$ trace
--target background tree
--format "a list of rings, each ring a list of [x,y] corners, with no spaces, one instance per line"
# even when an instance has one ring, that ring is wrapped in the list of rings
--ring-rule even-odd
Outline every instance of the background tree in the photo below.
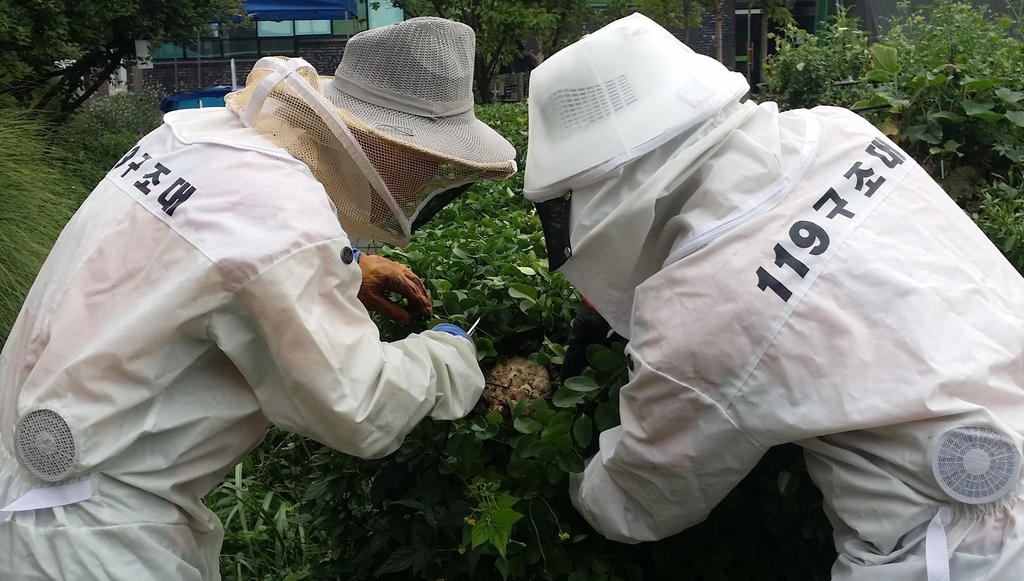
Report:
[[[754,8],[761,8],[762,12],[760,22],[760,38],[761,36],[759,61],[763,66],[767,63],[769,32],[769,22],[773,22],[778,25],[795,24],[795,20],[787,8],[785,0],[756,0],[750,6]]]
[[[156,44],[193,39],[213,21],[229,19],[240,14],[242,0],[0,0],[0,94],[20,104],[34,106],[39,109],[52,107],[66,114],[84,103],[120,65],[135,62],[135,40],[148,40]]]
[[[683,42],[688,44],[690,39],[690,29],[701,26],[702,22],[700,11],[702,5],[696,4],[699,0],[613,0],[607,6],[607,14],[611,20],[623,17],[635,12],[639,12],[650,18],[662,26],[670,30],[681,30],[683,34]]]
[[[715,26],[715,57],[719,62],[723,62],[723,30],[724,8],[725,0],[695,0],[702,6],[712,13]]]
[[[493,77],[518,56],[530,56],[536,64],[561,47],[579,38],[582,33],[581,25],[592,13],[586,0],[392,0],[392,5],[404,10],[408,17],[436,16],[462,22],[473,28],[476,33],[476,58],[474,76],[477,90],[483,103],[493,101],[490,88]],[[536,40],[537,50],[525,55],[523,41],[531,38]]]

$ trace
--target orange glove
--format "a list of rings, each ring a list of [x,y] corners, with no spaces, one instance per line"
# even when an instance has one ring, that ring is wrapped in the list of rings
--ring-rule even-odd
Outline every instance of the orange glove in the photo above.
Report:
[[[385,293],[394,291],[407,299],[411,308],[425,317],[432,316],[432,304],[430,296],[422,281],[406,266],[379,256],[361,253],[358,263],[362,272],[362,282],[357,297],[368,310],[375,311],[389,318],[398,324],[404,326],[410,322],[411,316],[407,310],[388,299]]]

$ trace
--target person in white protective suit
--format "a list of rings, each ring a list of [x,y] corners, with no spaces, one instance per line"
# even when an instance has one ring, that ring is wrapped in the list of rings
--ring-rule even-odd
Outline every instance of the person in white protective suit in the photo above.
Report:
[[[620,392],[621,425],[600,434],[600,451],[570,484],[574,504],[606,538],[630,543],[664,538],[702,521],[772,446],[793,441],[804,448],[809,474],[821,490],[838,551],[833,580],[1024,580],[1024,516],[1020,467],[1024,422],[1024,280],[919,165],[866,121],[844,109],[825,107],[780,113],[774,103],[740,102],[748,89],[743,77],[690,50],[647,18],[633,14],[594,33],[547,59],[532,73],[525,195],[536,204],[544,226],[549,259],[628,343],[629,382]]]
[[[256,64],[245,88],[226,97],[229,107],[175,112],[123,157],[91,194],[62,233],[33,286],[0,359],[0,580],[216,581],[222,526],[201,500],[239,460],[260,442],[271,424],[312,438],[343,452],[367,458],[390,454],[421,418],[455,419],[471,410],[485,385],[472,342],[463,330],[447,323],[397,342],[384,343],[357,294],[383,301],[382,292],[396,288],[430,307],[426,291],[411,272],[352,250],[350,236],[405,244],[413,230],[470,183],[515,173],[515,148],[473,116],[472,74],[474,35],[469,26],[426,17],[353,36],[334,77],[321,78],[301,59],[264,58]]]

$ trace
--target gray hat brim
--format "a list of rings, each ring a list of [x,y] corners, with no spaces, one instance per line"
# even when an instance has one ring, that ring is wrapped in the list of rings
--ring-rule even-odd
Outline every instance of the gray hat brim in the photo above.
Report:
[[[350,95],[340,88],[333,77],[322,77],[324,96],[336,106],[350,113],[368,126],[396,141],[476,164],[491,164],[508,163],[517,159],[516,150],[508,141],[490,127],[477,119],[471,110],[464,113],[441,117],[426,117],[403,112],[371,103]]]

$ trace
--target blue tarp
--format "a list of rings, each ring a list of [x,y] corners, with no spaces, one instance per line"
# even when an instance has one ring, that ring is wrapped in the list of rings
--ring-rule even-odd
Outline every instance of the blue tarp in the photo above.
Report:
[[[332,20],[353,19],[358,18],[356,0],[248,0],[244,2],[245,10],[253,20],[273,21],[296,20]]]
[[[221,107],[225,106],[224,96],[231,91],[231,87],[227,86],[217,86],[195,92],[171,95],[166,97],[161,101],[160,110],[165,113],[176,110],[183,109],[213,107]]]

